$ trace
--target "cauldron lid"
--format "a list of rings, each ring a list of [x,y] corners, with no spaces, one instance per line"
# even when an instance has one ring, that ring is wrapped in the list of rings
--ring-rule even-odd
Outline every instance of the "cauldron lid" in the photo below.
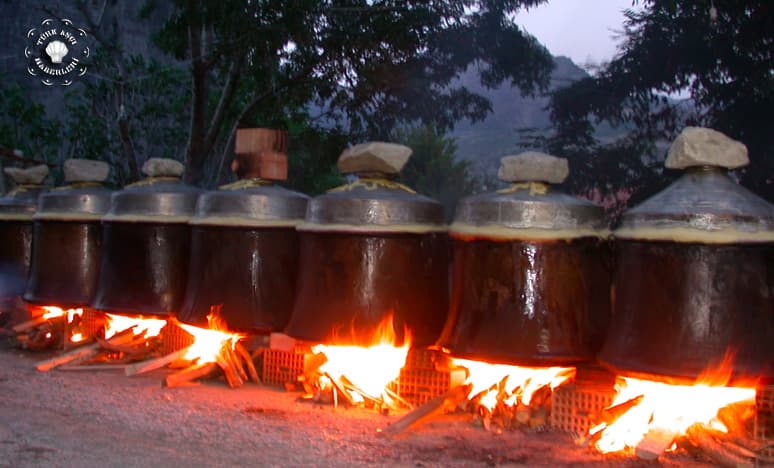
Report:
[[[67,185],[55,188],[50,191],[39,196],[37,210],[32,219],[37,220],[92,221],[100,219],[109,209],[111,191],[103,185],[109,173],[109,164],[99,161],[73,158],[65,161],[63,166],[65,178]]]
[[[123,190],[113,193],[110,209],[102,221],[133,222],[174,223],[187,223],[194,214],[197,199],[202,192],[200,189],[182,183],[180,179],[183,172],[183,165],[176,160],[161,158],[151,158],[146,161],[142,170],[148,177],[138,182],[128,185]]]
[[[201,195],[197,203],[195,216],[191,220],[191,224],[200,225],[238,226],[257,227],[273,227],[294,226],[303,221],[309,197],[301,193],[289,190],[265,180],[256,178],[240,180],[234,183],[222,186],[216,191],[212,191]]]
[[[336,188],[311,200],[307,208],[305,220],[297,229],[304,231],[385,232],[411,232],[418,233],[445,230],[443,208],[437,201],[418,194],[410,188],[393,180],[411,156],[411,149],[402,145],[380,142],[370,142],[348,148],[341,155],[338,162],[340,172],[358,176],[352,182]]]
[[[683,242],[723,243],[750,242],[774,242],[774,206],[738,184],[726,172],[749,163],[747,149],[743,144],[711,129],[692,127],[686,127],[671,146],[665,164],[667,168],[687,170],[686,174],[668,187],[624,214],[619,227],[615,232],[616,237],[649,240],[663,240]]]
[[[558,191],[549,185],[564,182],[569,172],[567,160],[546,154],[531,151],[502,158],[498,176],[503,181],[511,183],[509,187],[498,191],[468,197],[459,202],[454,222],[449,230],[452,235],[515,238],[569,238],[587,236],[603,236],[607,234],[607,227],[603,208],[588,201]]]
[[[27,168],[23,168],[12,167],[4,168],[4,172],[14,181],[15,187],[0,199],[0,220],[4,220],[9,221],[18,220],[22,221],[31,219],[36,210],[39,196],[49,189],[43,183],[49,172],[47,165],[38,165]]]

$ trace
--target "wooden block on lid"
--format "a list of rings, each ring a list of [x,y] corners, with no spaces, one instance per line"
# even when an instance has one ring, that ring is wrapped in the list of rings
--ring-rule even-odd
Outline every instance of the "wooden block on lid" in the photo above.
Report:
[[[280,181],[287,180],[287,155],[285,154],[273,151],[265,151],[255,156],[257,165],[256,169],[257,173],[256,176],[262,179]]]
[[[287,153],[288,141],[288,131],[264,128],[243,128],[237,130],[236,136],[235,151],[236,154],[256,154],[265,151],[272,151],[280,153]]]

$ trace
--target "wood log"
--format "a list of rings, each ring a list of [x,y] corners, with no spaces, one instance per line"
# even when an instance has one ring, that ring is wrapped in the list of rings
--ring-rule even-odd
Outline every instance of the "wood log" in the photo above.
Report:
[[[689,427],[686,432],[689,441],[717,463],[723,466],[734,467],[753,467],[754,463],[751,459],[739,456],[729,450],[711,436],[704,424],[697,423]]]
[[[395,392],[386,387],[385,386],[384,392],[388,397],[396,401],[402,405],[409,410],[413,410],[414,406],[399,395]]]
[[[221,353],[216,356],[216,362],[223,372],[226,378],[227,383],[230,388],[236,388],[240,386],[244,383],[239,376],[231,366],[231,364],[228,360],[227,361]]]
[[[55,357],[42,361],[36,364],[36,369],[41,372],[45,372],[62,365],[73,362],[78,359],[83,359],[91,357],[97,354],[102,349],[99,343],[93,343],[75,349]],[[107,340],[112,344],[121,344],[129,342],[134,339],[133,327],[119,333]]]
[[[655,460],[671,447],[677,435],[676,433],[667,429],[657,428],[653,428],[645,434],[645,436],[636,447],[635,452],[637,457],[644,460]]]
[[[95,337],[96,341],[104,350],[126,354],[142,354],[147,352],[147,347],[148,339],[146,339],[141,335],[135,335],[135,338],[129,342],[124,344],[119,344],[113,343],[100,337]]]
[[[247,369],[246,369],[250,378],[253,382],[257,384],[261,384],[261,381],[259,377],[253,361],[252,357],[248,351],[241,342],[237,342],[234,349],[238,357],[241,357],[245,364]]]
[[[125,370],[125,375],[130,376],[148,372],[162,367],[185,356],[190,349],[190,345],[189,347],[182,349],[158,358],[141,362],[127,366]]]
[[[242,359],[238,356],[234,350],[230,345],[230,343],[226,343],[223,347],[222,351],[229,362],[231,366],[236,372],[239,376],[243,383],[249,380],[249,378],[243,364]]]
[[[405,431],[410,428],[428,420],[437,415],[441,414],[446,410],[454,407],[466,399],[472,388],[471,383],[453,388],[444,394],[430,400],[397,420],[384,429],[382,433],[388,436],[395,436]]]
[[[59,366],[58,370],[67,371],[108,371],[123,370],[127,368],[128,364],[97,364],[89,365],[75,364],[71,363],[66,365]]]
[[[48,320],[41,315],[32,319],[22,322],[12,327],[12,331],[18,334],[23,333],[31,329],[44,323]]]
[[[608,425],[616,421],[620,417],[632,408],[638,405],[644,397],[644,395],[640,395],[631,399],[616,405],[606,408],[600,412],[600,419],[598,423],[604,422]]]
[[[181,386],[187,384],[196,379],[207,376],[214,371],[217,367],[216,363],[209,362],[207,363],[198,363],[180,371],[167,375],[163,381],[162,386],[171,388]]]
[[[344,383],[340,380],[327,373],[322,374],[327,377],[338,392],[340,396],[344,398],[350,406],[354,406],[356,404],[352,396],[346,388]]]

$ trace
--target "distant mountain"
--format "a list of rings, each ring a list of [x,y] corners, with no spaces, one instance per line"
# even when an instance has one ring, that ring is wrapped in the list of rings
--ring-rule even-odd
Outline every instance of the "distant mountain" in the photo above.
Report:
[[[549,113],[547,107],[549,100],[545,95],[533,97],[522,95],[520,90],[507,83],[493,89],[488,89],[481,85],[475,69],[471,68],[461,78],[461,83],[471,91],[483,95],[491,101],[493,110],[483,121],[472,123],[465,121],[458,123],[451,134],[456,140],[458,148],[456,157],[473,162],[473,169],[488,181],[495,180],[500,157],[522,151],[520,130],[532,129],[545,132],[550,125]],[[566,57],[560,56],[554,58],[555,67],[552,73],[549,89],[554,90],[590,75]]]

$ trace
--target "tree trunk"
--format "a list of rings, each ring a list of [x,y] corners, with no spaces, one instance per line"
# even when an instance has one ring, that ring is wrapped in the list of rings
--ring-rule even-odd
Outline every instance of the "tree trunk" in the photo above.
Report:
[[[188,31],[192,62],[192,104],[191,121],[186,159],[186,167],[185,180],[190,183],[196,184],[200,182],[207,151],[205,147],[206,131],[206,112],[208,97],[207,81],[208,71],[208,65],[205,59],[205,50],[202,31],[204,27],[201,21],[193,20],[189,26]],[[194,17],[198,17],[201,10],[198,2],[194,0],[189,0],[189,9]]]

